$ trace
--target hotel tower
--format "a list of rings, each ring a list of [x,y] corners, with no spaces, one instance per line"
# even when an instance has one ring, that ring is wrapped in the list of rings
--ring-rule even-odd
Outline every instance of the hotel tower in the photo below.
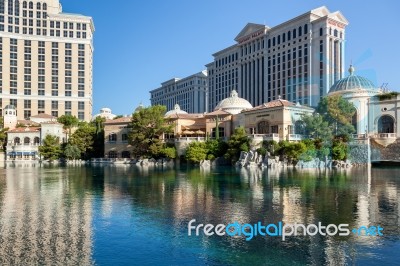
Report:
[[[0,0],[0,116],[4,107],[10,104],[16,107],[18,119],[25,119],[43,113],[49,114],[56,117],[66,114],[71,114],[85,121],[90,121],[92,113],[92,96],[93,42],[94,25],[91,17],[75,14],[63,13],[61,5],[58,0],[32,0],[28,1],[16,0]]]
[[[349,23],[339,11],[331,12],[325,7],[320,7],[271,28],[265,25],[249,23],[243,29],[235,38],[235,44],[213,54],[214,61],[206,65],[208,74],[208,110],[213,110],[218,103],[229,96],[232,89],[236,89],[240,96],[249,101],[254,107],[280,98],[303,105],[316,106],[322,96],[326,95],[334,82],[344,77],[345,28]]]

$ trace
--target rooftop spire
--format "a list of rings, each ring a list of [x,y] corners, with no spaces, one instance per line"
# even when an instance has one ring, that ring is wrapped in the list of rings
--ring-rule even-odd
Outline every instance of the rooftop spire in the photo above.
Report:
[[[350,75],[353,75],[355,71],[355,69],[352,64],[351,64],[349,68],[349,70],[348,70]]]

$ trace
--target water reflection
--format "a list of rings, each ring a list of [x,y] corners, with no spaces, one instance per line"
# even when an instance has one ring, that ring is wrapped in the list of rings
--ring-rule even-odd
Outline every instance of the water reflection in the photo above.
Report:
[[[83,264],[87,265],[91,263],[92,245],[91,241],[92,237],[91,220],[92,214],[91,199],[83,194],[76,194],[74,180],[68,179],[68,171],[52,170],[45,171],[29,168],[19,168],[1,171],[0,182],[1,191],[0,260],[1,264],[21,265],[44,264]]]
[[[128,263],[147,264],[221,264],[225,265],[258,264],[316,265],[329,264],[337,265],[358,263],[369,264],[372,257],[375,263],[395,263],[399,244],[400,206],[400,170],[368,168],[333,171],[278,169],[272,170],[219,168],[213,169],[182,168],[157,170],[153,168],[131,167],[62,168],[61,169],[25,168],[8,168],[0,171],[0,190],[1,210],[0,261],[15,264],[53,264],[57,262],[69,264],[121,264]],[[243,237],[187,237],[187,223],[194,218],[200,223],[225,224],[237,221],[241,223],[276,223],[280,221],[294,223],[350,224],[350,229],[361,226],[380,225],[384,228],[384,237],[332,236],[293,237],[284,242],[279,238],[259,236],[247,243]]]

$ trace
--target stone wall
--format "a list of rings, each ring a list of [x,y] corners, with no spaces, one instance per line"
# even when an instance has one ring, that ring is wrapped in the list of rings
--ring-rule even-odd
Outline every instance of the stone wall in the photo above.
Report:
[[[382,161],[387,160],[396,161],[400,161],[400,139],[398,139],[393,143],[391,144],[386,147],[383,147],[373,140],[371,140],[371,153],[372,153],[371,157],[372,161]]]
[[[352,164],[357,164],[355,165],[362,164],[370,164],[371,162],[371,151],[368,144],[350,144],[349,147],[349,160],[350,160]]]

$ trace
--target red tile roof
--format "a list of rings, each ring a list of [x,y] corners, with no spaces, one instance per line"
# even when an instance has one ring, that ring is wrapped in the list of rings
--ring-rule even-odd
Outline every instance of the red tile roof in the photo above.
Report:
[[[48,114],[43,113],[33,116],[30,117],[34,118],[46,118],[51,119],[55,119],[57,118],[53,116]]]
[[[122,117],[120,118],[108,120],[105,121],[104,124],[112,124],[127,123],[131,122],[131,117]]]
[[[38,132],[40,131],[40,127],[18,127],[20,128],[16,128],[12,130],[9,130],[8,133],[13,133],[34,132]]]

